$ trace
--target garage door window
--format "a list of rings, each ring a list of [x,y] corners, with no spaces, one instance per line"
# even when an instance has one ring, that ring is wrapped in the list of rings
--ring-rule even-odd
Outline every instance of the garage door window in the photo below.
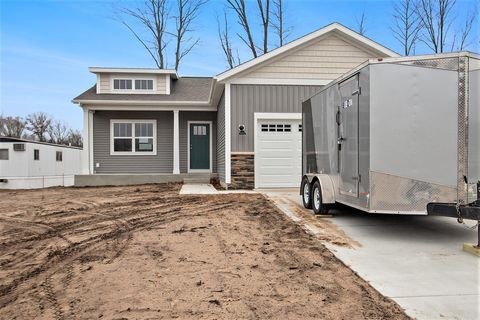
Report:
[[[291,132],[291,124],[262,124],[261,127],[261,131],[264,132]]]

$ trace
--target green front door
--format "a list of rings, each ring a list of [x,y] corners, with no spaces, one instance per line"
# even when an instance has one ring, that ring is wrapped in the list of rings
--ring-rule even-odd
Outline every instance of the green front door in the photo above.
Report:
[[[189,127],[190,141],[190,169],[195,170],[210,170],[210,123],[190,123]]]

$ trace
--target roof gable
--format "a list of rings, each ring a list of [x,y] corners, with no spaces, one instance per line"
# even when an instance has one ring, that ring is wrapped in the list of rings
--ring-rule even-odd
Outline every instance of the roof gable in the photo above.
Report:
[[[225,81],[232,78],[239,77],[268,78],[277,79],[281,77],[293,77],[293,79],[307,79],[311,78],[320,79],[315,72],[302,72],[302,68],[314,71],[316,67],[323,67],[325,72],[335,76],[321,76],[328,80],[332,80],[353,67],[370,58],[377,57],[398,57],[398,54],[383,46],[349,29],[338,23],[334,23],[287,44],[220,74],[216,77],[218,81]],[[287,73],[299,73],[291,76]],[[353,59],[341,59],[347,57]],[[332,66],[330,71],[328,65]]]

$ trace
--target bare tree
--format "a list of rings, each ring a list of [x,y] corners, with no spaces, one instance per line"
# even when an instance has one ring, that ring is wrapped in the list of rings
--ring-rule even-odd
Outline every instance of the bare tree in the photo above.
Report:
[[[143,39],[135,29],[132,24],[121,18],[120,19],[121,23],[126,26],[135,37],[144,47],[152,58],[159,69],[166,69],[165,54],[165,50],[167,45],[166,38],[167,21],[169,17],[169,11],[167,5],[167,0],[145,0],[142,7],[138,7],[133,9],[129,8],[124,8],[120,11],[125,15],[130,16],[135,21],[143,26],[149,35],[148,39]]]
[[[47,134],[52,122],[51,117],[46,114],[42,112],[37,112],[27,116],[26,121],[27,124],[26,127],[29,131],[31,131],[34,137],[40,141],[47,141]]]
[[[255,44],[253,39],[251,30],[247,15],[245,0],[226,0],[230,8],[233,9],[236,14],[238,23],[242,26],[245,36],[243,36],[238,33],[237,34],[244,43],[245,43],[252,53],[254,59],[258,56]]]
[[[68,135],[69,131],[67,127],[63,122],[55,120],[53,120],[51,124],[48,128],[47,131],[49,136],[49,140],[51,143],[62,144],[67,144],[68,142]]]
[[[71,129],[68,131],[67,140],[67,144],[70,145],[78,147],[82,147],[83,145],[83,141],[81,132],[79,130],[75,130]]]
[[[24,132],[26,125],[25,121],[20,117],[14,117],[10,116],[4,117],[0,115],[0,135],[3,136],[21,138]]]
[[[451,25],[453,21],[452,10],[457,0],[419,0],[417,8],[417,14],[421,22],[424,33],[420,39],[435,53],[441,53],[445,51],[446,47],[446,40]]]
[[[192,22],[196,19],[201,8],[207,1],[205,0],[177,0],[177,16],[175,17],[176,25],[176,32],[175,36],[176,40],[175,61],[175,70],[178,70],[181,59],[189,53],[198,43],[200,39],[185,39],[186,35],[192,31]]]
[[[284,13],[284,11],[283,0],[273,0],[273,7],[272,14],[274,19],[271,24],[271,25],[278,37],[279,43],[279,47],[283,46],[288,36],[289,31],[290,29],[285,26]]]
[[[468,41],[467,41],[471,32],[475,19],[477,15],[477,11],[475,9],[468,18],[465,20],[464,24],[458,34],[460,37],[458,45],[457,44],[457,33],[454,34],[453,40],[452,42],[451,51],[457,50],[460,51],[465,50],[469,45]]]
[[[232,45],[230,37],[229,30],[227,14],[225,10],[223,20],[223,28],[222,28],[220,20],[217,15],[217,26],[218,34],[220,41],[222,49],[230,69],[234,68],[236,65],[240,64],[240,60],[237,53],[236,58],[233,52]]]
[[[416,0],[399,0],[394,5],[394,11],[393,16],[395,23],[391,29],[395,38],[400,42],[403,48],[403,52],[405,56],[409,56],[419,39],[419,33],[421,29],[420,19],[419,18],[416,11]]]
[[[268,37],[270,22],[270,0],[257,0],[258,8],[260,13],[261,23],[263,30],[263,54],[267,53],[268,51]]]
[[[363,11],[360,17],[361,18],[356,18],[357,28],[357,32],[362,35],[365,35],[366,31],[366,23],[367,17],[365,13],[365,11]]]

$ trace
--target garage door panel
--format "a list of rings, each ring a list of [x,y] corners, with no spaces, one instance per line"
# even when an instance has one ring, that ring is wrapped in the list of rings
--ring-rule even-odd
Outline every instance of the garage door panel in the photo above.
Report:
[[[298,129],[301,124],[301,120],[291,119],[271,120],[263,120],[259,119],[257,122],[257,133],[255,137],[256,150],[255,151],[255,183],[257,188],[298,187],[301,175],[301,131]]]

